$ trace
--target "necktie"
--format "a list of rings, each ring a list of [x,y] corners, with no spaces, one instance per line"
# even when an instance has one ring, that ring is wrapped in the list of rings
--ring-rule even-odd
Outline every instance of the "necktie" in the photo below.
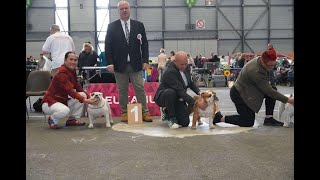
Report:
[[[125,36],[127,43],[128,45],[129,43],[129,38],[130,36],[128,26],[126,21],[125,24]]]

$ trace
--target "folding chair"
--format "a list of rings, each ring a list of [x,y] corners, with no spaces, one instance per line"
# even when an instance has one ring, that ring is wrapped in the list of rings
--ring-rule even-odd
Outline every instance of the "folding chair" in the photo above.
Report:
[[[26,87],[26,98],[30,99],[29,100],[30,109],[31,111],[31,102],[30,97],[33,96],[43,96],[46,92],[51,82],[51,75],[49,71],[41,71],[35,70],[37,71],[31,71],[28,77]],[[46,117],[45,113],[41,112],[44,114],[44,118],[46,119]],[[27,116],[29,120],[29,115],[27,111]],[[26,106],[26,112],[27,110],[27,104]]]

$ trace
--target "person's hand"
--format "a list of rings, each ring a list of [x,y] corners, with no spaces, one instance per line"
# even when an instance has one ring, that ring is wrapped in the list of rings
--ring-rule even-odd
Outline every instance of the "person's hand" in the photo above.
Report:
[[[90,99],[85,99],[84,102],[88,104],[94,104],[92,105],[98,104],[98,99],[94,99],[88,98]]]
[[[286,102],[291,104],[294,105],[294,97],[289,97],[288,101]]]
[[[108,71],[112,73],[114,72],[114,65],[108,65],[107,68]]]
[[[207,110],[205,109],[209,106],[208,105],[207,103],[202,101],[203,102],[199,102],[198,105],[199,108],[204,111],[205,110]]]
[[[145,63],[143,63],[143,69],[146,70],[149,68],[149,64]]]

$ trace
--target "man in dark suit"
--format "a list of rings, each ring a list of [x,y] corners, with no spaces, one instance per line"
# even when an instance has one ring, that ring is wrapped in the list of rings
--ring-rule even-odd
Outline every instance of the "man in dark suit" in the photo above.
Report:
[[[175,54],[175,58],[168,66],[164,72],[161,82],[159,86],[155,95],[154,100],[157,105],[161,107],[165,107],[165,111],[164,113],[166,117],[162,120],[168,119],[168,123],[170,128],[179,128],[179,125],[183,127],[187,127],[190,121],[189,118],[189,112],[188,108],[195,106],[195,101],[191,95],[187,94],[187,88],[189,88],[198,95],[200,94],[200,90],[196,84],[191,80],[190,70],[190,66],[188,66],[188,58],[186,52],[180,51]],[[204,102],[198,104],[199,108],[204,109],[209,105]]]
[[[149,58],[148,43],[143,23],[130,19],[130,4],[126,1],[120,1],[118,4],[118,11],[120,15],[120,19],[113,22],[108,25],[108,28],[105,41],[105,58],[109,61],[108,71],[115,73],[115,77],[118,88],[119,102],[121,110],[121,121],[126,122],[128,121],[127,111],[128,97],[128,91],[129,79],[133,86],[138,102],[142,104],[143,121],[152,122],[146,103],[146,95],[144,90],[142,74],[142,67],[145,71],[149,66]]]

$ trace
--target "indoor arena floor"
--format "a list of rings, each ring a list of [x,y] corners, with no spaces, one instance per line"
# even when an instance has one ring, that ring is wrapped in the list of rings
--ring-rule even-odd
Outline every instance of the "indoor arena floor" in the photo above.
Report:
[[[29,109],[30,120],[26,120],[26,179],[50,179],[91,180],[95,179],[108,180],[174,180],[178,179],[185,180],[230,179],[245,180],[252,179],[267,180],[271,179],[275,180],[294,179],[294,125],[290,124],[289,128],[264,126],[265,107],[264,103],[256,118],[255,126],[249,128],[234,126],[224,123],[218,123],[215,129],[209,129],[206,118],[203,119],[204,124],[196,129],[185,128],[171,129],[166,125],[161,124],[161,116],[153,116],[153,122],[130,126],[121,122],[119,117],[113,117],[115,124],[110,128],[105,128],[103,118],[98,118],[95,128],[89,130],[87,126],[77,127],[65,127],[57,130],[49,129],[47,122],[42,113],[36,113]],[[236,113],[236,109],[230,98],[228,87],[212,87],[219,98],[219,106],[223,115],[230,115]],[[278,92],[285,93],[294,93],[294,87],[278,86]],[[277,120],[279,102],[277,100],[274,115]],[[88,117],[83,117],[80,119],[88,124]],[[32,104],[39,97],[31,97]],[[195,95],[189,89],[188,93]],[[30,103],[26,100],[28,109]],[[61,126],[66,121],[62,119]],[[204,91],[209,88],[200,88]]]

